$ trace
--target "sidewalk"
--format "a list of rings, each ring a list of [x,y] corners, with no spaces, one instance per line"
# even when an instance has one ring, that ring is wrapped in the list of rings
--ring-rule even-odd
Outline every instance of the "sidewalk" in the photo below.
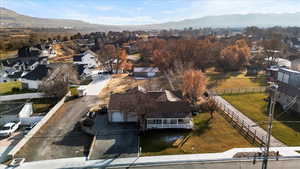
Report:
[[[106,159],[92,160],[88,160],[84,157],[59,159],[29,162],[26,162],[17,168],[24,169],[36,169],[41,168],[45,169],[64,168],[92,168],[92,167],[96,168],[113,166],[117,167],[118,166],[146,165],[165,164],[178,163],[201,162],[226,162],[235,160],[239,160],[233,158],[233,154],[234,155],[239,152],[260,152],[263,151],[259,148],[235,148],[222,153],[195,154],[183,155],[168,155],[162,156],[136,157],[126,158]],[[295,157],[300,158],[300,154],[294,151],[299,151],[300,147],[271,147],[269,151],[278,151],[282,157]]]
[[[25,93],[23,94],[18,94],[6,95],[0,96],[0,101],[4,101],[19,100],[27,99],[42,98],[47,97],[42,93]]]
[[[267,132],[258,125],[257,124],[242,113],[220,96],[213,96],[216,102],[222,103],[224,105],[238,116],[240,120],[242,120],[248,125],[255,130],[256,130],[256,135],[261,138],[265,138],[267,137]],[[273,147],[280,147],[287,146],[272,136],[271,137],[270,145]],[[263,139],[265,140],[267,139]],[[254,126],[256,127],[253,127]]]

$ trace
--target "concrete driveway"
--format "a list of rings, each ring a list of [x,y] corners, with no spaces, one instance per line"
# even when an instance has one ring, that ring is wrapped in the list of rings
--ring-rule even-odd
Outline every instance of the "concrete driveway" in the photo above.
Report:
[[[127,123],[123,124],[119,123],[108,123],[107,115],[99,115],[96,117],[97,131],[95,144],[90,154],[90,159],[110,158],[123,157],[133,157],[137,156],[138,148],[138,132],[136,124],[132,123]]]
[[[98,75],[93,76],[93,81],[89,84],[84,87],[86,88],[85,91],[86,95],[91,96],[95,96],[99,95],[99,94],[101,91],[107,84],[111,78],[111,76],[109,75],[100,75],[96,74]]]
[[[14,132],[11,136],[7,137],[0,137],[0,161],[1,163],[6,160],[7,155],[10,150],[13,149],[14,146],[24,137],[24,133],[21,131],[16,131],[18,132]]]

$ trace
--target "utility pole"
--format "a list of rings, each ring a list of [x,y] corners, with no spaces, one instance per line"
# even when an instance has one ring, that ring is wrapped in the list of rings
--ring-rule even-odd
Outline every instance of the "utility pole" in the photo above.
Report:
[[[270,143],[272,128],[272,124],[274,113],[276,102],[278,86],[272,86],[276,89],[270,92],[270,101],[269,110],[268,123],[268,127],[267,144],[265,146],[264,157],[262,165],[262,169],[267,169],[268,160],[269,154]]]

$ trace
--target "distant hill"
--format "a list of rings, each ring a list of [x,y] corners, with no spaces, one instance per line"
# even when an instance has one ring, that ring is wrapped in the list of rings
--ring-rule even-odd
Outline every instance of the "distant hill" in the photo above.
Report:
[[[119,28],[115,26],[105,25],[96,24],[92,24],[82,21],[78,20],[62,19],[49,19],[33,17],[23,15],[19,14],[14,11],[4,8],[0,7],[0,27],[11,28],[25,28],[23,27],[30,28],[68,28],[84,30],[96,30],[100,31],[115,30],[119,30]]]
[[[300,22],[298,22],[300,16],[300,12],[296,13],[274,14],[248,14],[244,15],[236,14],[230,15],[208,16],[195,19],[188,19],[180,21],[163,23],[159,24],[139,25],[140,26],[132,25],[116,26],[100,24],[93,24],[77,20],[61,19],[48,19],[32,17],[19,14],[11,10],[0,7],[1,18],[1,27],[42,27],[53,28],[64,27],[76,29],[95,30],[99,31],[116,30],[138,30],[161,29],[181,29],[189,27],[197,28],[202,27],[214,27],[212,28],[221,27],[239,27],[256,26],[261,27],[284,26],[300,26]]]

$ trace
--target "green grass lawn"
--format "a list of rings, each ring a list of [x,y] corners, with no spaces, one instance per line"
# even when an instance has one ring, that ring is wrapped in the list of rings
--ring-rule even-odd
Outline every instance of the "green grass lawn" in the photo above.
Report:
[[[227,95],[221,96],[224,98],[234,106],[255,122],[267,121],[268,118],[267,113],[267,102],[263,99],[268,97],[266,93],[252,93],[250,94],[241,94]],[[272,135],[284,143],[289,146],[300,146],[300,123],[280,122],[281,121],[300,121],[300,116],[296,114],[290,113],[286,113],[279,117],[281,113],[280,107],[277,105],[274,117],[275,119],[273,124]],[[261,124],[262,128],[266,129],[266,124]]]
[[[209,153],[222,152],[228,150],[232,148],[243,147],[253,147],[244,137],[239,134],[237,130],[232,127],[219,113],[215,113],[213,119],[210,119],[209,113],[201,113],[194,117],[194,122],[195,130],[154,130],[148,131],[143,135],[141,137],[140,141],[142,148],[142,156],[161,155],[183,154],[200,153]]]
[[[20,88],[21,90],[22,86],[21,82],[15,81],[14,82],[10,82],[0,83],[0,96],[1,94],[10,93],[12,90],[12,88]]]
[[[207,77],[207,87],[211,89],[219,89],[238,88],[245,88],[254,87],[265,86],[267,85],[267,81],[266,76],[262,75],[252,76],[246,76],[245,73],[239,72],[222,73],[212,72],[209,72],[205,73]]]

